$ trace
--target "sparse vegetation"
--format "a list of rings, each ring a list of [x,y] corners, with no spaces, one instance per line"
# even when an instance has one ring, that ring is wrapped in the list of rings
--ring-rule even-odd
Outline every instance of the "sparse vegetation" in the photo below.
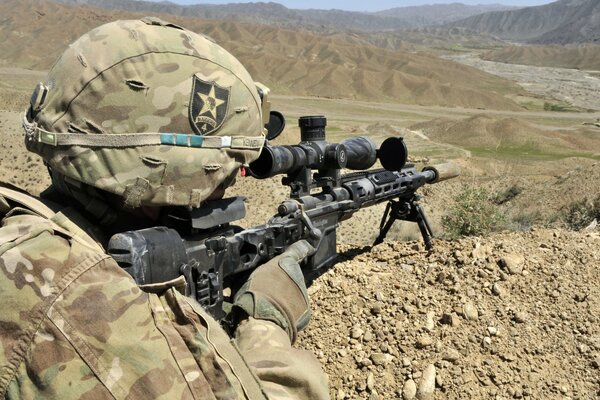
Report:
[[[544,102],[544,106],[543,107],[545,111],[549,111],[562,112],[570,111],[570,108],[562,105],[548,102]]]
[[[566,207],[563,212],[563,220],[567,227],[574,230],[579,230],[584,228],[594,221],[594,219],[600,219],[600,195],[593,200],[587,198],[573,203]]]
[[[449,210],[448,214],[442,218],[442,224],[447,235],[454,238],[462,236],[482,236],[492,232],[501,230],[505,223],[505,216],[493,203],[492,199],[488,190],[482,187],[478,187],[470,185],[465,187],[458,195],[455,199],[455,203]]]

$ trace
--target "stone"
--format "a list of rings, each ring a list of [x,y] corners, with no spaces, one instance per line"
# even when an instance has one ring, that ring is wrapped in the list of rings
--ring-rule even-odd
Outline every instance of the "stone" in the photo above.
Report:
[[[516,312],[514,315],[514,321],[518,323],[525,323],[527,320],[527,314],[523,312]]]
[[[434,365],[430,364],[425,368],[417,390],[417,396],[416,396],[418,400],[432,400],[434,395],[436,378],[436,369]]]
[[[391,361],[392,356],[388,354],[378,353],[372,353],[370,357],[371,360],[375,366],[385,365]]]
[[[373,390],[375,386],[375,380],[374,375],[371,371],[367,376],[366,385],[368,391],[373,391]]]
[[[415,399],[417,391],[417,389],[415,381],[411,379],[409,379],[404,383],[402,391],[402,399],[407,400],[411,400]]]
[[[499,265],[503,268],[507,270],[511,275],[522,274],[523,270],[524,259],[522,255],[509,254],[502,257],[499,261]]]
[[[468,320],[472,320],[473,321],[478,320],[479,316],[478,310],[477,309],[472,303],[468,302],[463,306],[463,313],[464,317]]]
[[[416,339],[416,347],[421,349],[427,347],[431,346],[433,343],[434,342],[432,338],[428,336],[422,336]]]
[[[354,339],[357,339],[361,337],[364,333],[364,332],[360,327],[356,326],[354,327],[353,327],[350,333],[350,337]]]
[[[442,356],[442,360],[448,361],[454,363],[460,359],[460,354],[457,350],[453,349],[448,349]]]
[[[430,332],[434,330],[435,326],[435,320],[434,322],[435,314],[434,312],[429,312],[427,313],[426,322],[424,328],[428,331]]]
[[[460,320],[456,314],[452,313],[445,313],[440,320],[440,323],[445,325],[449,325],[455,327],[459,325],[460,324]]]
[[[381,303],[377,302],[372,306],[371,311],[371,313],[375,315],[378,315],[382,313],[383,307]]]
[[[493,284],[492,289],[492,293],[497,296],[501,297],[505,297],[506,295],[506,290],[502,285],[497,282]]]

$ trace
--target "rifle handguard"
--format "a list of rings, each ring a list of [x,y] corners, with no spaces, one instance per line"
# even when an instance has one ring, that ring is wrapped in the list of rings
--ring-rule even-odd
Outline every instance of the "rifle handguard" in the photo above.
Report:
[[[457,177],[460,175],[460,167],[456,164],[451,162],[436,165],[426,166],[422,171],[431,171],[435,174],[435,178],[427,183],[436,183]]]

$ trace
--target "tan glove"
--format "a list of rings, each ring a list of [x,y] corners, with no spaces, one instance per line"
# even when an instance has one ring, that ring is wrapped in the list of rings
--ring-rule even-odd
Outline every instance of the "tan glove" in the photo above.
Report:
[[[246,315],[254,318],[272,321],[284,329],[288,334],[293,344],[296,340],[297,332],[307,327],[311,314],[308,296],[302,272],[298,263],[316,251],[305,239],[293,244],[282,254],[256,269],[250,276],[248,281],[241,287],[234,297],[234,308],[236,312],[243,311]]]

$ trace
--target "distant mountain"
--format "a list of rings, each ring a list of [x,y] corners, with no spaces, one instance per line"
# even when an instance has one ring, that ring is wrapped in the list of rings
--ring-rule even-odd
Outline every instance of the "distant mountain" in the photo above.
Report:
[[[346,11],[333,9],[329,10],[321,10],[313,9],[305,10],[289,9],[282,5],[273,2],[235,3],[220,5],[201,4],[184,6],[168,2],[156,2],[129,0],[54,0],[65,4],[78,5],[84,4],[107,9],[152,13],[163,13],[181,16],[191,16],[217,20],[230,19],[247,22],[271,25],[280,27],[301,28],[319,31],[348,30],[371,32],[430,26],[438,25],[487,11],[510,9],[510,7],[495,5],[488,5],[469,6],[458,3],[446,5],[433,5],[410,7],[401,7],[375,13],[367,13]]]
[[[514,83],[467,66],[427,54],[379,48],[367,43],[363,37],[354,33],[318,34],[304,30],[293,30],[233,21],[213,21],[196,18],[157,14],[162,18],[209,36],[242,61],[253,78],[266,84],[277,94],[285,94],[337,98],[400,102],[408,104],[437,105],[462,107],[519,110],[519,106],[511,100],[523,90]],[[107,10],[85,6],[70,6],[42,0],[0,0],[0,67],[21,67],[39,69],[47,69],[70,42],[93,27],[119,19],[139,19],[148,14]]]
[[[497,36],[504,39],[542,44],[556,44],[600,42],[600,0],[560,0],[553,3],[541,6],[524,8],[516,10],[492,12],[477,15],[449,24],[449,26],[462,27]]]
[[[417,6],[398,7],[374,13],[378,15],[405,19],[409,19],[421,26],[433,26],[460,20],[465,18],[484,13],[495,11],[502,11],[519,9],[516,7],[512,7],[499,4],[483,5],[467,5],[460,3],[453,3],[449,4],[437,4]]]

